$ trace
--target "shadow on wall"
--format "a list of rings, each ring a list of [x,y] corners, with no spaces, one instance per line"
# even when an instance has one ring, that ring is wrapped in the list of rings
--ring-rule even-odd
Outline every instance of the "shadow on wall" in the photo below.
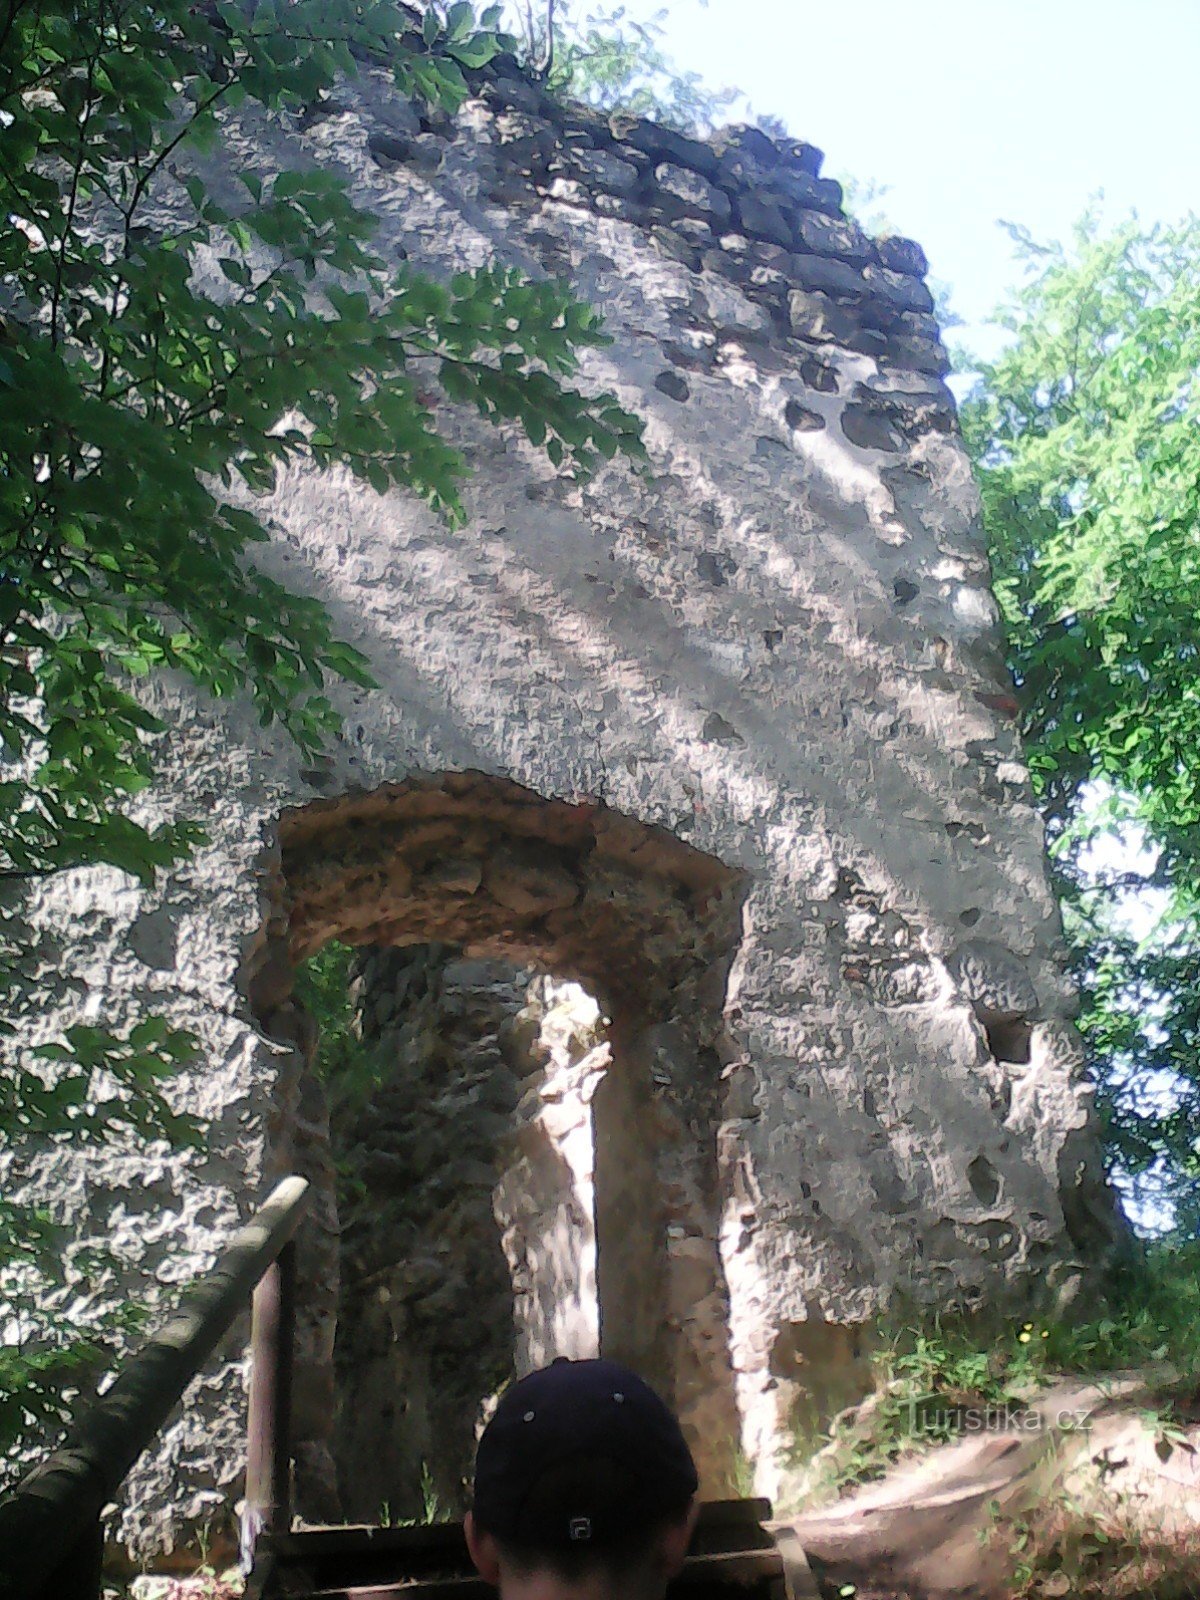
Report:
[[[244,985],[264,1032],[296,1046],[277,1083],[271,1114],[271,1161],[307,1174],[320,1193],[302,1250],[297,1387],[297,1490],[301,1514],[319,1519],[344,1515],[337,1467],[335,1353],[341,1272],[352,1259],[357,1294],[370,1253],[369,1226],[342,1233],[328,1111],[314,1062],[316,1028],[293,996],[293,968],[331,939],[374,948],[362,967],[377,996],[423,963],[434,1009],[447,997],[447,968],[434,975],[427,955],[391,947],[451,947],[450,989],[479,984],[514,1018],[528,995],[528,972],[515,982],[514,965],[583,983],[610,1016],[611,1066],[592,1063],[590,1134],[594,1151],[595,1296],[601,1350],[638,1367],[674,1401],[698,1457],[707,1493],[729,1492],[734,1481],[739,1429],[728,1350],[728,1297],[718,1247],[723,1195],[715,1148],[728,1048],[723,1014],[728,975],[740,936],[744,876],[670,835],[596,803],[549,800],[507,780],[467,772],[422,778],[285,812],[265,936],[247,962]],[[482,1399],[519,1366],[549,1356],[546,1305],[562,1261],[533,1241],[518,1159],[504,1174],[517,1105],[495,1105],[491,1149],[456,1149],[423,1201],[432,1227],[451,1238],[455,1207],[480,1218],[480,1200],[501,1214],[490,1255],[494,1295],[466,1331],[488,1370],[463,1385],[452,1430],[460,1440],[426,1489],[454,1498]],[[455,1104],[484,1092],[463,1048],[432,1051],[409,1089],[427,1101],[429,1153],[448,1157]],[[384,1284],[369,1306],[357,1295],[358,1333],[386,1341],[393,1327]],[[558,1179],[539,1173],[551,1214],[578,1183],[580,1158],[562,1146]],[[463,1344],[461,1313],[440,1319],[423,1382]],[[386,1497],[343,1464],[342,1479],[355,1478],[353,1514],[377,1516]],[[426,1408],[408,1446],[406,1478],[421,1455],[418,1434],[447,1425]],[[507,1347],[501,1356],[481,1326],[503,1305]],[[363,1392],[355,1400],[341,1437],[386,1397]],[[513,1318],[513,1288],[536,1313],[538,1336]],[[437,1252],[412,1266],[437,1290]],[[372,1146],[369,1114],[356,1131],[359,1147]],[[469,1015],[454,1026],[461,1041],[473,1033]],[[497,1026],[492,1020],[475,1013],[477,1036]],[[568,1117],[555,1136],[579,1138]]]

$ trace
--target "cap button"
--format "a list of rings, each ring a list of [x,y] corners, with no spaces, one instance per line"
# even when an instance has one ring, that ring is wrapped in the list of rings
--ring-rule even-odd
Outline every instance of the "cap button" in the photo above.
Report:
[[[524,1422],[528,1423],[534,1420],[535,1416],[535,1412],[531,1410],[525,1413],[523,1418]]]
[[[614,1392],[613,1397],[617,1403],[623,1403],[625,1399],[624,1393],[619,1392]]]

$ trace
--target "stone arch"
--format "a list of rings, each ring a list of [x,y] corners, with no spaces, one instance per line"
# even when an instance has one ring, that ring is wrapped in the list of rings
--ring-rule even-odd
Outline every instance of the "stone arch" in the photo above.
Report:
[[[305,1168],[320,1190],[302,1291],[308,1316],[299,1390],[313,1399],[299,1413],[298,1479],[315,1515],[337,1511],[329,1451],[339,1226],[319,1089],[304,1065],[313,1030],[291,996],[292,968],[332,938],[373,947],[448,945],[473,961],[507,961],[580,982],[597,997],[610,1018],[611,1063],[592,1098],[597,1289],[601,1351],[636,1365],[673,1400],[696,1452],[707,1493],[731,1491],[740,1432],[729,1353],[728,1299],[719,1246],[722,1204],[716,1145],[725,1067],[731,1058],[723,1015],[728,974],[740,940],[745,876],[669,833],[592,800],[548,799],[510,780],[470,772],[426,776],[284,811],[267,927],[245,976],[248,996],[264,1032],[297,1045],[297,1065],[281,1076],[271,1140],[272,1164]]]

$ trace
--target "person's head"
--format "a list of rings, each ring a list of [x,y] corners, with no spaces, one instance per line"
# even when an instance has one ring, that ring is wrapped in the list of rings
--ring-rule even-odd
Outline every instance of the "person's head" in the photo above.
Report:
[[[560,1361],[523,1379],[504,1395],[478,1443],[473,1504],[464,1526],[472,1558],[485,1580],[499,1587],[505,1600],[660,1600],[668,1582],[683,1564],[695,1519],[696,1469],[677,1421],[662,1400],[634,1372],[612,1361]]]

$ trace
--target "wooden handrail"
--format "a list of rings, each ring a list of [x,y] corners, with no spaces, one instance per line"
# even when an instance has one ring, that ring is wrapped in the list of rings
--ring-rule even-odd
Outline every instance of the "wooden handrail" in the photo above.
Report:
[[[5,1600],[35,1600],[76,1549],[93,1547],[97,1520],[141,1452],[153,1441],[187,1386],[205,1364],[265,1274],[273,1267],[293,1236],[306,1208],[308,1182],[291,1176],[280,1182],[257,1213],[238,1231],[212,1269],[188,1288],[177,1314],[127,1364],[109,1389],[74,1424],[65,1443],[31,1471],[0,1505],[0,1595]],[[279,1430],[259,1448],[258,1458],[271,1460],[272,1489],[280,1492],[280,1437],[286,1434],[286,1418],[274,1418]]]

